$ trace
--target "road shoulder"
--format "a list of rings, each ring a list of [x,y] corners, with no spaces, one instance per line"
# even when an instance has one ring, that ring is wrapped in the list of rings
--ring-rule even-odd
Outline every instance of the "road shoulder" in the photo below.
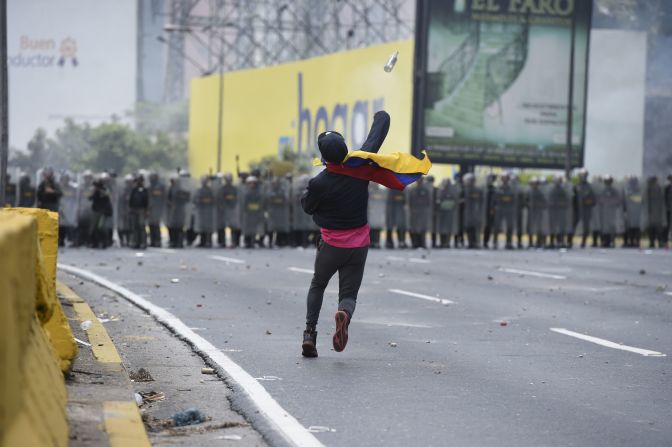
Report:
[[[59,274],[60,283],[58,289],[76,338],[80,340],[80,352],[67,379],[69,399],[68,411],[71,427],[71,445],[149,445],[135,442],[136,435],[129,438],[128,434],[139,428],[152,444],[189,445],[218,445],[229,443],[242,446],[265,445],[264,440],[242,417],[231,409],[229,398],[231,391],[217,375],[203,374],[202,369],[209,367],[190,348],[144,312],[110,291],[67,274]],[[172,423],[173,414],[195,408],[208,418],[203,423],[176,428]],[[140,411],[145,426],[137,427],[138,419],[133,418],[133,409],[138,416],[135,393],[145,396]],[[92,321],[86,332],[82,328],[82,321]],[[137,373],[141,368],[149,374]],[[124,444],[115,444],[116,439]]]

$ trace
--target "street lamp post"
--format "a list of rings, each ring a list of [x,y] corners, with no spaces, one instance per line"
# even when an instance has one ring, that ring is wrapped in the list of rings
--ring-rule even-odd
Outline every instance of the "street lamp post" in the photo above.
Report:
[[[218,62],[219,83],[218,94],[218,112],[217,135],[217,153],[216,172],[221,172],[222,162],[223,118],[223,105],[224,83],[224,48],[225,48],[223,39],[220,35],[220,48]],[[179,32],[192,33],[193,29],[189,26],[174,24],[166,24],[163,29],[167,32]],[[212,70],[202,71],[203,75],[211,74]],[[198,39],[196,35],[192,34],[196,37],[200,44],[204,44],[202,40]],[[231,23],[225,23],[224,26],[231,26]]]
[[[219,56],[219,81],[218,104],[218,121],[217,126],[218,130],[217,145],[217,172],[221,172],[222,145],[223,109],[224,80],[224,57],[223,44]]]
[[[574,12],[571,17],[571,31],[569,69],[568,94],[567,125],[565,159],[565,176],[568,181],[570,180],[571,170],[572,139],[573,135],[573,124],[574,70],[575,42],[576,18]]]
[[[8,78],[7,55],[7,0],[0,0],[0,207],[5,206],[6,185],[9,143],[8,136],[9,132],[8,125]]]

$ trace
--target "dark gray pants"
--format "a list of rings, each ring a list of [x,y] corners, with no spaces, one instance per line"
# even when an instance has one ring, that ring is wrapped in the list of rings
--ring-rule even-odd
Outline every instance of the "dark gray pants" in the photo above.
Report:
[[[317,249],[314,272],[307,298],[307,309],[306,326],[314,328],[317,324],[323,301],[324,291],[333,275],[338,271],[339,275],[339,309],[344,309],[351,317],[354,313],[358,293],[363,277],[365,264],[369,247],[349,248],[340,248],[331,246],[320,240]]]

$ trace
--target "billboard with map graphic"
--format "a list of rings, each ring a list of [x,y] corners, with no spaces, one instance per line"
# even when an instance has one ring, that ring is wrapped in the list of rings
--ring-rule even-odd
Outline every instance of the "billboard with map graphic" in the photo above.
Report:
[[[571,41],[574,33],[573,81],[571,141],[571,166],[582,166],[584,139],[588,43],[592,2],[567,0],[428,0],[418,2],[418,23],[416,34],[416,73],[414,103],[414,148],[426,148],[434,162],[509,166],[559,168],[564,166],[568,131],[568,117]]]

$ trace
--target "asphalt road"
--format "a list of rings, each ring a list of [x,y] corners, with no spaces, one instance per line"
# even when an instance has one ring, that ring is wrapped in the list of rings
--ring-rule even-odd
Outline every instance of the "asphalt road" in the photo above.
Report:
[[[314,250],[149,249],[140,256],[128,248],[100,251],[68,249],[61,253],[59,262],[87,269],[118,283],[173,313],[259,380],[279,404],[306,427],[313,426],[317,438],[327,446],[409,445],[532,446],[558,445],[595,446],[657,446],[672,445],[672,252],[659,250],[485,251],[448,250],[422,251],[370,251],[366,273],[346,350],[342,354],[332,351],[333,314],[337,304],[337,278],[332,279],[318,327],[318,359],[303,359],[299,353],[305,313],[305,297],[311,277]],[[604,340],[582,340],[581,334]]]

